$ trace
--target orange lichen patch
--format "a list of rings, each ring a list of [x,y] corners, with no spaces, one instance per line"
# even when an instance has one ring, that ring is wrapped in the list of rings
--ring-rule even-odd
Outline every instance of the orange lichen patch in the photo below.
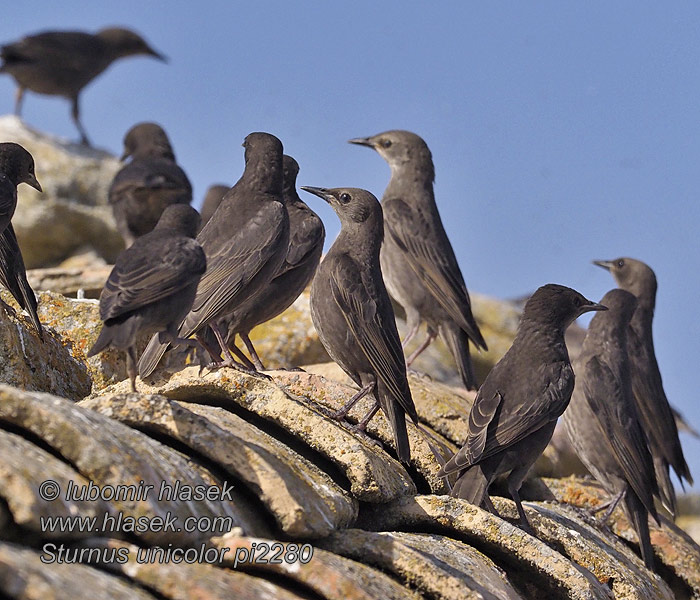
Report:
[[[580,480],[576,480],[572,477],[569,477],[570,483],[568,483],[564,486],[561,500],[566,503],[580,507],[595,507],[601,504],[601,499],[596,495],[592,494],[590,490],[580,485]]]

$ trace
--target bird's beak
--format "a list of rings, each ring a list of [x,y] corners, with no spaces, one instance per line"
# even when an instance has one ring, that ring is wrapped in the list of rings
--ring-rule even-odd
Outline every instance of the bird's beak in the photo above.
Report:
[[[152,56],[157,59],[163,62],[168,63],[169,61],[168,57],[164,55],[149,47],[147,50],[147,54]]]
[[[123,162],[132,155],[131,154],[131,153],[127,151],[125,151],[120,157],[119,161]]]
[[[301,186],[301,189],[317,196],[321,198],[325,201],[330,204],[334,197],[328,189],[324,188],[313,187],[307,186]]]
[[[348,140],[348,143],[359,145],[368,146],[366,147],[374,148],[374,146],[372,142],[371,143],[371,138],[356,138]]]
[[[613,266],[613,261],[595,260],[592,263],[609,271],[610,271]]]
[[[31,186],[33,188],[40,192],[43,192],[41,185],[33,174],[28,174],[27,177],[24,182]]]
[[[599,303],[591,302],[590,303],[582,305],[580,309],[580,314],[583,314],[587,312],[596,311],[607,311],[609,308]]]

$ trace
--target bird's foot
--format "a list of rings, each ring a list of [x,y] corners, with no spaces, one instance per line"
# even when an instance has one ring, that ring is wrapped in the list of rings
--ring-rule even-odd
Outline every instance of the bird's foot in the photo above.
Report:
[[[423,379],[432,382],[433,380],[432,376],[424,372],[419,371],[413,368],[407,368],[407,374],[410,374],[420,379]]]
[[[0,299],[0,306],[4,309],[8,316],[9,316],[14,319],[17,319],[17,313],[15,309],[10,305],[5,302],[4,300]]]
[[[228,367],[245,374],[264,380],[272,380],[272,377],[266,374],[253,369],[250,369],[242,365],[236,361],[230,358],[219,362],[213,362],[207,365],[206,368],[211,371],[218,370],[222,368]]]

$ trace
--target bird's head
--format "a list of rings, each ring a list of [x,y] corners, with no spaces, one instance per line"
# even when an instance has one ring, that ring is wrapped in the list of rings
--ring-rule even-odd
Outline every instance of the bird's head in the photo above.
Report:
[[[123,28],[113,27],[102,29],[95,35],[102,40],[113,55],[117,58],[135,55],[148,55],[167,63],[167,57],[153,49],[141,36],[130,30]]]
[[[173,204],[166,207],[161,216],[156,226],[156,230],[167,229],[174,230],[180,234],[188,237],[195,238],[199,229],[201,220],[199,212],[188,204]]]
[[[657,281],[653,270],[643,262],[636,259],[625,257],[621,257],[613,260],[596,260],[592,263],[607,270],[611,273],[619,287],[632,293],[639,298],[652,299],[655,297],[657,286]]]
[[[364,229],[377,230],[380,241],[383,234],[383,218],[381,206],[375,196],[368,191],[356,188],[335,188],[331,189],[316,187],[302,186],[301,189],[322,198],[332,207],[338,216],[343,227],[352,230],[359,228]]]
[[[534,294],[528,299],[523,312],[523,319],[554,327],[563,331],[576,319],[583,314],[590,311],[606,311],[607,307],[589,300],[575,290],[558,284],[546,284],[536,290]]]
[[[383,157],[393,170],[402,168],[405,164],[428,169],[432,180],[434,176],[432,158],[429,148],[423,139],[414,133],[403,130],[391,130],[370,137],[350,139],[349,143],[366,146],[374,149]]]
[[[124,151],[121,157],[122,162],[128,157],[139,158],[165,158],[174,161],[175,155],[167,135],[163,128],[156,123],[144,122],[135,125],[129,129],[124,139]]]
[[[42,193],[42,188],[37,179],[35,173],[35,166],[33,157],[25,148],[18,144],[11,142],[0,143],[0,169],[10,180],[16,186],[21,183],[25,183]]]

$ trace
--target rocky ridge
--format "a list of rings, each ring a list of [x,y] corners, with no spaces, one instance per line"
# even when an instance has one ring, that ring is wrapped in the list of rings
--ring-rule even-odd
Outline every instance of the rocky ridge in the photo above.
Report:
[[[388,424],[380,414],[363,435],[327,416],[354,392],[339,368],[328,362],[310,323],[306,293],[283,315],[253,332],[257,347],[272,371],[268,380],[225,370],[201,373],[179,356],[130,393],[122,355],[111,351],[87,360],[85,354],[99,331],[98,302],[69,298],[52,290],[39,293],[40,317],[46,328],[46,343],[40,343],[25,315],[0,315],[2,365],[0,383],[0,598],[130,598],[421,599],[614,598],[659,599],[700,597],[700,548],[671,521],[650,525],[659,575],[649,572],[641,562],[633,530],[619,509],[614,512],[610,528],[600,525],[588,512],[605,499],[601,489],[584,478],[532,479],[522,491],[535,537],[519,530],[513,502],[494,496],[500,518],[447,494],[447,483],[435,476],[439,466],[423,435],[410,427],[412,459],[408,466],[397,461]],[[434,444],[453,451],[463,440],[473,395],[450,385],[451,375],[437,347],[409,378],[421,422]],[[513,305],[476,297],[475,318],[486,327],[493,354],[481,357],[480,369],[487,369],[507,347],[519,314]],[[80,275],[87,267],[76,267],[61,292],[86,289]],[[555,473],[561,461],[555,447],[540,465],[540,473]],[[55,281],[58,271],[30,273],[33,281]],[[351,424],[368,408],[362,401],[348,416]],[[62,528],[50,525],[58,516],[65,519]],[[305,371],[282,370],[302,365]]]

